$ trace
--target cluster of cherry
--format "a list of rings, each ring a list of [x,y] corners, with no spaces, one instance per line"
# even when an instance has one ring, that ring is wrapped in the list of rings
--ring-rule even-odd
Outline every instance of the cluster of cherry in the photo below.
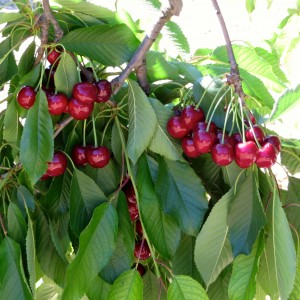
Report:
[[[202,109],[191,106],[185,106],[179,115],[174,116],[169,119],[167,125],[167,131],[173,138],[181,139],[181,144],[183,151],[187,157],[196,158],[202,154],[210,152],[213,160],[217,165],[222,166],[228,165],[234,160],[240,168],[248,168],[254,163],[261,168],[270,168],[277,161],[277,155],[281,149],[281,144],[279,138],[274,135],[265,135],[261,127],[257,125],[254,116],[251,116],[250,120],[252,124],[246,128],[244,137],[239,133],[235,133],[229,137],[223,130],[218,128],[214,122],[209,123],[205,122],[205,115]]]

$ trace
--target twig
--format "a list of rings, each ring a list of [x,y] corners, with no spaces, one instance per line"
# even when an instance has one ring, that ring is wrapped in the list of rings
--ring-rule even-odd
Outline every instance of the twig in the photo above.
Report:
[[[146,93],[149,93],[149,84],[147,80],[145,62],[145,56],[155,41],[158,35],[162,29],[166,22],[170,20],[172,16],[179,16],[182,8],[182,0],[169,0],[169,7],[162,11],[162,14],[159,19],[154,26],[150,34],[146,35],[139,47],[136,51],[126,67],[119,76],[112,80],[111,85],[112,83],[113,94],[116,94],[119,90],[132,71],[136,70],[139,83]]]
[[[7,235],[7,231],[4,223],[2,215],[0,213],[0,221],[3,232],[5,236]]]
[[[55,131],[53,137],[54,135],[54,138],[61,132],[63,128],[67,126],[73,119],[73,117],[71,116],[69,117],[60,123],[56,124],[56,126]]]

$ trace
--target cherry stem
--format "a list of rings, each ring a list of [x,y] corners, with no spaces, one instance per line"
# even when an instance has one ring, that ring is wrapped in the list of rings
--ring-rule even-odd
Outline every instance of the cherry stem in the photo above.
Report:
[[[86,144],[86,118],[83,123],[83,145],[85,148]]]
[[[8,233],[5,226],[2,215],[0,212],[0,221],[3,232],[5,236],[7,236],[7,232]]]
[[[98,145],[97,135],[95,121],[94,112],[92,112],[92,122],[93,128],[94,142],[94,146],[97,147]]]
[[[244,144],[246,142],[245,133],[244,118],[243,109],[243,105],[240,97],[238,97],[238,101],[240,108],[241,117],[242,125],[242,138]]]
[[[283,208],[287,208],[293,206],[300,207],[300,204],[296,203],[290,203],[282,206]]]
[[[232,103],[234,98],[231,98],[231,100],[227,108],[227,110],[225,116],[223,131],[222,136],[222,144],[224,144],[224,140],[225,136],[226,127],[229,117]]]

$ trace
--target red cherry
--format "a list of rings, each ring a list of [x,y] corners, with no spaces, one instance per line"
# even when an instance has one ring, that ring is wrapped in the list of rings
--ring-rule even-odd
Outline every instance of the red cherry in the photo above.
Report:
[[[265,135],[261,127],[257,125],[254,125],[252,130],[252,128],[250,128],[248,129],[245,134],[246,138],[247,141],[251,141],[255,142],[255,136],[257,140],[261,146],[264,140]]]
[[[222,142],[223,136],[223,132],[218,132],[217,135],[217,143],[222,144],[228,144],[232,146],[232,148],[233,150],[236,144],[236,142],[234,140],[232,136],[228,136],[227,134],[224,135],[224,139]]]
[[[167,126],[167,130],[170,135],[175,138],[181,138],[187,135],[189,131],[189,129],[182,125],[180,116],[172,116],[168,121]]]
[[[128,202],[135,203],[136,203],[136,197],[135,193],[134,188],[131,181],[129,180],[123,188],[124,189],[122,189],[126,196]]]
[[[201,155],[202,153],[199,152],[195,147],[193,138],[188,137],[184,137],[181,144],[183,151],[188,157],[195,158]]]
[[[134,252],[134,256],[137,258],[141,260],[145,260],[149,258],[151,256],[151,252],[148,245],[146,240],[141,240],[143,241],[136,242]]]
[[[260,168],[269,168],[273,166],[275,164],[277,156],[277,151],[274,145],[268,142],[267,142],[259,149],[258,150],[256,158],[256,165]]]
[[[48,162],[48,168],[46,173],[50,176],[53,177],[61,175],[64,173],[67,167],[67,159],[66,155],[62,152],[58,151],[57,150],[54,154],[52,161],[53,162]]]
[[[27,109],[31,108],[34,104],[35,103],[36,93],[33,87],[29,86],[23,86],[18,93],[17,98],[17,100],[20,106]]]
[[[129,214],[130,216],[131,221],[133,221],[137,219],[138,219],[139,215],[138,206],[137,208],[137,203],[134,203],[127,201]]]
[[[54,49],[48,54],[47,59],[50,64],[54,64],[54,63],[58,64],[59,60],[58,58],[59,58],[61,54],[62,53],[55,50],[57,49]]]
[[[143,235],[143,229],[141,223],[139,219],[137,219],[136,222],[135,226],[135,230],[138,235],[142,237]]]
[[[255,142],[251,141],[248,141],[248,142],[236,144],[234,151],[235,155],[235,160],[238,165],[242,168],[247,168],[251,166],[255,161],[258,148]]]
[[[182,125],[190,130],[192,130],[196,123],[202,121],[204,121],[205,117],[203,110],[201,108],[195,109],[195,107],[193,106],[188,106],[184,108],[181,113],[181,121]]]
[[[50,177],[46,172],[40,179],[42,180],[46,180],[50,178]]]
[[[255,116],[251,113],[250,112],[249,117],[250,121],[252,125],[255,125],[256,124],[256,120]],[[248,120],[245,120],[244,122],[249,128],[250,125]]]
[[[75,98],[83,104],[93,104],[95,101],[97,93],[97,88],[93,83],[87,82],[80,82],[82,83],[78,83],[73,86],[72,94],[74,98]]]
[[[108,101],[112,93],[112,88],[110,82],[104,79],[102,80],[100,80],[97,82],[95,84],[97,88],[96,102],[101,103],[99,102],[104,102]]]
[[[214,144],[216,139],[216,135],[213,133],[209,131],[197,130],[199,131],[194,131],[194,134],[193,139],[196,150],[200,152],[201,153],[208,153],[211,149]]]
[[[264,142],[263,144],[268,143],[272,144],[275,148],[278,153],[281,151],[281,143],[279,137],[274,135],[270,135],[265,137]]]
[[[59,94],[47,94],[47,98],[48,104],[49,113],[53,115],[59,115],[65,112],[66,108],[68,105],[68,98],[65,94],[61,93],[57,93]]]
[[[234,151],[231,145],[229,144],[224,144],[218,143],[220,144],[216,144],[212,147],[211,152],[212,158],[215,163],[220,166],[226,166],[230,164],[233,161],[234,157]]]
[[[235,132],[232,136],[233,140],[234,140],[235,144],[240,143],[242,142],[242,138],[240,133],[238,131],[236,134]]]
[[[68,104],[68,111],[73,118],[77,120],[83,120],[88,118],[92,112],[93,110],[94,104],[82,104],[81,102],[74,98],[71,98],[71,99]]]
[[[144,275],[146,271],[145,267],[141,264],[137,264],[136,268],[137,270],[140,274],[140,276],[143,276]]]
[[[87,164],[86,149],[88,148],[85,146],[76,145],[73,147],[72,154],[72,159],[75,164],[79,166],[83,166]]]
[[[98,146],[100,147],[88,147],[86,150],[86,154],[87,160],[90,165],[95,168],[102,168],[106,166],[109,163],[110,159],[110,152],[107,147],[103,146]]]
[[[204,122],[200,122],[196,123],[194,127],[193,126],[193,131],[196,131],[201,130],[206,131],[208,126],[208,123],[203,121]],[[212,133],[217,134],[217,129],[218,129],[216,124],[213,122],[211,122],[209,127],[208,131]]]

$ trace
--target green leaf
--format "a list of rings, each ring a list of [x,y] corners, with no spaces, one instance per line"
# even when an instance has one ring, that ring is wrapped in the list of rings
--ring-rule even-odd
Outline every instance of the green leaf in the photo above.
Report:
[[[274,120],[279,118],[285,114],[286,113],[296,109],[299,105],[300,93],[300,85],[299,85],[294,89],[290,89],[286,90],[278,100],[275,106],[271,116],[271,120]]]
[[[131,160],[135,164],[140,156],[146,149],[155,133],[157,126],[157,121],[154,109],[149,102],[148,98],[136,82],[128,79],[129,94],[128,98],[129,112],[129,134],[127,143],[127,147],[128,155]]]
[[[172,218],[164,213],[161,207],[160,201],[156,195],[146,157],[143,155],[138,162],[137,182],[139,199],[139,207],[141,218],[145,228],[145,230],[150,240],[157,251],[164,257],[169,258],[173,256],[178,246],[180,239],[180,229]]]
[[[296,274],[293,289],[288,299],[291,300],[296,300],[300,298],[300,251],[299,236],[297,236],[297,257]]]
[[[200,71],[194,66],[188,63],[182,62],[172,62],[178,69],[179,73],[184,76],[184,80],[185,79],[187,83],[193,83],[203,77]]]
[[[250,254],[252,247],[261,229],[265,225],[266,220],[263,207],[259,196],[259,192],[257,187],[258,183],[256,182],[255,173],[251,170],[247,175],[244,182],[236,187],[237,191],[234,196],[229,206],[229,210],[227,220],[229,227],[229,236],[234,256],[242,253],[247,255]]]
[[[80,232],[84,229],[89,222],[92,216],[94,208],[107,200],[106,196],[103,193],[93,180],[81,171],[75,168],[71,184],[70,191],[70,224],[75,234],[79,236]]]
[[[78,77],[77,67],[75,62],[71,55],[65,51],[60,55],[60,60],[55,73],[54,78],[55,86],[58,92],[61,92],[67,95],[67,96],[71,96],[73,87],[79,80]]]
[[[172,160],[182,160],[182,155],[181,157],[182,149],[180,143],[169,135],[166,128],[168,120],[174,114],[170,109],[166,107],[158,100],[153,98],[148,98],[155,111],[158,123],[156,132],[149,146],[150,150]]]
[[[35,295],[36,285],[35,287],[36,281],[36,255],[35,240],[33,224],[32,219],[31,221],[30,216],[28,213],[28,227],[26,239],[26,251],[27,265],[29,276],[29,281],[31,289],[33,296]]]
[[[139,299],[143,299],[143,282],[141,277],[139,273],[134,269],[125,272],[118,277],[114,283],[111,290],[110,291],[108,296],[108,300],[122,299],[135,300]]]
[[[196,240],[195,251],[195,263],[207,287],[213,282],[214,282],[223,269],[233,261],[233,257],[231,247],[228,238],[228,232],[229,228],[227,224],[227,218],[229,202],[234,198],[233,189],[231,189],[218,201],[211,211],[198,236]]]
[[[254,299],[256,292],[256,279],[258,271],[260,259],[262,253],[264,249],[264,237],[261,233],[253,246],[251,253],[247,256],[242,254],[235,259],[233,263],[232,275],[229,284],[229,288],[228,290],[230,300],[240,300],[238,299],[250,300]]]
[[[229,300],[228,293],[228,288],[231,275],[231,268],[232,270],[231,264],[224,269],[218,277],[209,287],[207,291],[210,300]]]
[[[178,50],[178,51],[186,54],[190,52],[190,48],[187,37],[184,34],[180,26],[176,23],[172,21],[168,21],[165,26],[166,26],[167,31],[167,35],[168,37],[173,43]]]
[[[8,22],[14,21],[22,17],[23,15],[17,12],[0,12],[0,24],[2,24]]]
[[[139,42],[134,35],[126,25],[120,24],[115,26],[107,25],[96,25],[74,30],[64,36],[61,42],[67,50],[88,57],[97,61],[106,66],[117,66],[129,60],[138,46]]]
[[[108,294],[111,288],[111,285],[107,283],[98,276],[96,276],[95,279],[92,280],[89,288],[86,293],[87,297],[88,295],[89,300],[97,300],[101,299],[102,300],[106,300],[108,296]]]
[[[18,244],[10,238],[6,236],[3,240],[0,246],[0,263],[1,267],[0,278],[0,287],[1,285],[0,294],[0,298],[3,299],[27,299],[25,300],[33,299],[26,281],[22,265],[22,261],[20,248]]]
[[[18,84],[19,88],[20,87],[27,85],[34,87],[38,84],[38,81],[40,77],[41,67],[41,63],[31,69],[27,74],[22,77],[21,78]]]
[[[52,161],[53,155],[53,131],[52,120],[48,110],[48,105],[45,93],[43,91],[39,91],[36,97],[36,101],[32,108],[28,112],[27,117],[21,139],[20,148],[20,159],[25,169],[32,184],[35,184],[46,171],[47,169],[47,162]]]
[[[27,207],[30,211],[34,211],[35,207],[35,200],[32,194],[25,186],[21,185],[18,188],[17,192],[17,196],[20,207],[22,207],[24,212],[26,211],[27,213],[26,209]]]
[[[163,300],[167,299],[167,295],[165,290],[162,286],[158,278],[149,270],[144,274],[142,278],[143,280],[143,300],[155,300],[159,299]]]
[[[111,147],[115,158],[119,164],[122,164],[122,153],[123,149],[122,148],[122,144],[119,131],[116,123],[115,121],[112,128],[111,143]],[[125,138],[126,140],[127,136],[127,131],[122,128],[121,128],[123,135]]]
[[[208,296],[202,286],[195,280],[188,276],[182,275],[175,275],[169,287],[168,292],[168,300],[200,300],[198,299],[209,300]]]
[[[24,52],[21,57],[20,60],[18,67],[18,74],[20,78],[21,78],[29,72],[30,72],[34,65],[35,57],[34,57],[36,45],[35,42],[32,42]]]
[[[282,147],[281,152],[281,162],[288,170],[291,174],[296,174],[296,173],[300,172],[300,151],[299,149],[295,149],[284,147]]]
[[[166,214],[170,214],[178,223],[180,227],[185,233],[196,236],[198,233],[202,224],[204,216],[208,208],[208,202],[205,195],[205,191],[200,180],[188,163],[160,158],[159,161],[159,171],[156,186],[157,193],[162,201],[164,210]]]
[[[256,4],[256,0],[246,0],[246,8],[248,13],[252,13],[255,9]]]
[[[51,282],[47,283],[43,282],[37,289],[36,294],[36,299],[41,300],[58,299],[61,294],[61,288],[56,285],[56,284]],[[49,279],[48,281],[50,281]]]

